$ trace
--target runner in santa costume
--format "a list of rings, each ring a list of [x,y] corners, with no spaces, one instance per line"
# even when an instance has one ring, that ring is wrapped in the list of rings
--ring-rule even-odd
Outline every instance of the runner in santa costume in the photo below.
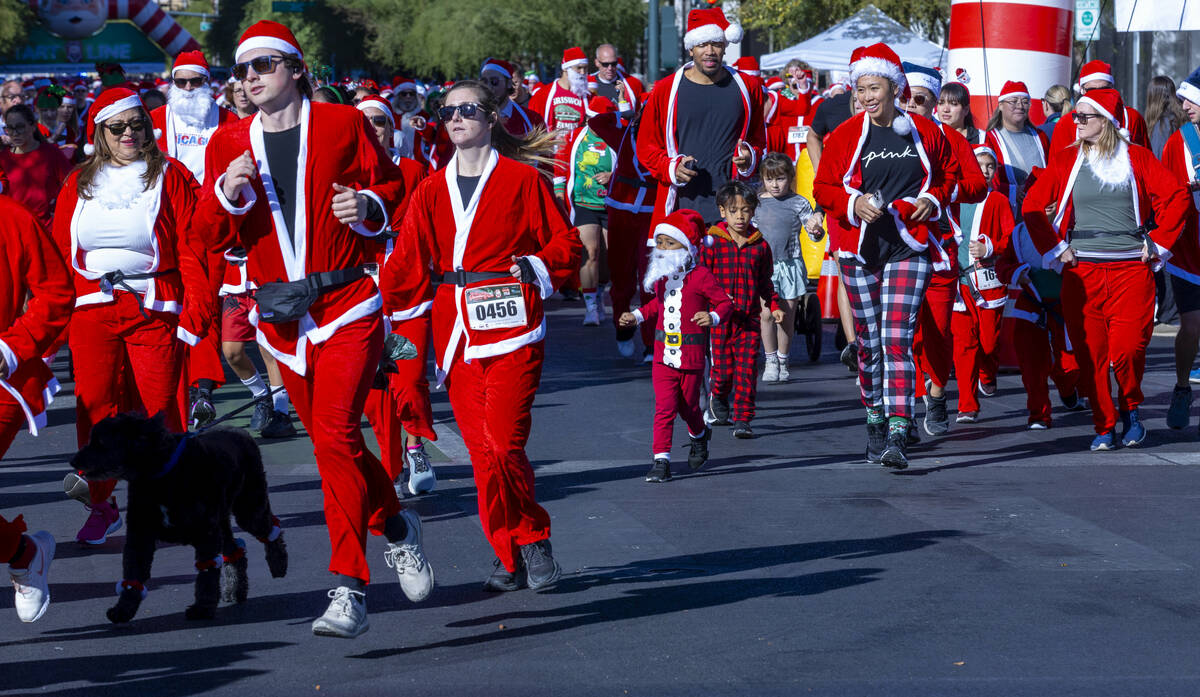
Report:
[[[544,587],[556,581],[561,571],[550,550],[550,515],[535,501],[533,471],[525,452],[531,421],[531,407],[541,375],[546,325],[542,304],[579,264],[581,245],[540,172],[512,156],[527,159],[532,140],[513,138],[500,123],[491,91],[480,83],[464,80],[450,89],[438,116],[458,149],[446,168],[423,181],[411,198],[394,253],[383,272],[381,286],[395,308],[414,307],[422,296],[432,274],[438,285],[432,307],[433,337],[439,383],[444,383],[473,466],[482,528],[498,559],[484,587],[497,591]],[[548,151],[548,142],[536,141],[537,151]]]
[[[765,117],[768,151],[786,153],[796,166],[804,167],[800,156],[807,148],[808,127],[817,108],[812,100],[814,96],[812,86],[812,72],[797,65],[796,69],[800,70],[800,78],[789,83],[778,77],[767,80],[767,96],[769,103]],[[811,194],[800,192],[808,198]]]
[[[936,224],[956,185],[953,151],[937,125],[927,119],[912,116],[894,106],[898,97],[908,102],[908,84],[899,59],[891,48],[881,43],[857,51],[849,70],[863,111],[850,118],[829,135],[823,147],[814,189],[818,204],[842,226],[832,243],[837,256],[853,313],[859,345],[859,378],[862,400],[867,411],[868,459],[891,467],[906,468],[909,424],[913,416],[915,370],[911,347],[920,307],[931,271],[949,269],[949,259],[938,244]]]
[[[1176,381],[1167,415],[1167,425],[1173,429],[1183,429],[1189,426],[1192,395],[1189,379],[1200,341],[1200,226],[1196,223],[1200,206],[1200,160],[1200,67],[1178,87],[1177,95],[1181,100],[1187,120],[1178,131],[1169,137],[1162,152],[1162,162],[1190,192],[1192,205],[1184,231],[1171,249],[1172,257],[1166,264],[1180,317],[1180,326],[1174,342]]]
[[[400,156],[419,160],[421,153],[419,132],[428,125],[428,115],[423,109],[416,82],[410,77],[396,76],[391,93],[389,106],[395,111],[394,119],[395,123],[391,142],[384,148],[390,150],[394,149]]]
[[[1110,368],[1117,382],[1124,446],[1140,445],[1147,433],[1137,411],[1143,399],[1141,384],[1146,348],[1153,329],[1155,289],[1151,266],[1161,266],[1184,227],[1190,207],[1185,187],[1144,147],[1129,144],[1123,133],[1124,104],[1116,90],[1092,90],[1078,101],[1074,114],[1081,145],[1059,152],[1028,193],[1022,211],[1032,239],[1047,266],[1063,266],[1062,304],[1067,330],[1081,367],[1083,391],[1091,403],[1096,434],[1091,450],[1108,450],[1114,448],[1116,413],[1109,382]],[[1145,225],[1152,215],[1159,227],[1147,233]],[[1053,214],[1047,215],[1046,208],[1053,205]]]
[[[984,142],[997,156],[996,188],[1008,198],[1013,208],[1014,219],[1020,217],[1021,205],[1025,192],[1025,180],[1034,167],[1046,167],[1049,142],[1045,134],[1035,128],[1028,119],[1030,97],[1028,89],[1023,82],[1007,81],[998,97],[998,108],[989,121]]]
[[[995,384],[998,367],[997,350],[1002,316],[1007,297],[1007,287],[996,272],[996,258],[1007,248],[1014,223],[1007,199],[1000,192],[990,191],[982,203],[960,202],[953,235],[958,280],[958,299],[955,303],[952,324],[955,372],[958,383],[958,423],[976,423],[980,408],[977,393],[982,375]],[[987,146],[979,145],[974,150],[981,176],[990,181],[996,165],[996,156]]]
[[[1115,89],[1115,81],[1111,66],[1104,61],[1094,60],[1083,65],[1080,70],[1080,76],[1074,88],[1082,97],[1094,89]],[[1150,144],[1147,126],[1144,117],[1133,107],[1125,106],[1123,115],[1131,143],[1149,148]],[[1060,120],[1066,127],[1061,129],[1055,128],[1049,151],[1052,155],[1076,143],[1077,139],[1072,117],[1069,113]]]
[[[53,235],[56,243],[73,270],[76,299],[68,337],[75,364],[77,441],[80,448],[88,442],[92,427],[104,418],[131,410],[153,415],[163,412],[168,429],[183,431],[182,417],[176,397],[185,355],[184,347],[199,344],[215,314],[215,305],[201,256],[187,240],[196,202],[195,180],[181,162],[162,155],[154,141],[150,119],[137,95],[126,88],[107,88],[89,108],[86,132],[88,160],[68,177],[57,199]],[[98,545],[121,524],[115,500],[110,498],[117,480],[90,482],[86,493],[78,476],[71,473],[64,484],[69,494],[85,500],[92,512],[76,539]]]
[[[548,130],[560,137],[561,143],[555,152],[554,185],[555,193],[561,198],[567,196],[566,185],[569,169],[570,146],[575,130],[583,126],[587,118],[586,105],[591,96],[587,86],[586,72],[588,61],[585,52],[577,46],[564,51],[560,67],[562,72],[560,78],[540,90],[531,97],[528,108],[541,116]]]
[[[506,129],[511,134],[517,137],[522,137],[540,127],[545,129],[545,121],[539,113],[527,109],[511,100],[515,90],[513,80],[514,66],[509,62],[493,58],[487,58],[482,65],[480,72],[480,81],[489,87],[500,106],[498,110]]]
[[[601,286],[601,257],[606,256],[604,248],[608,236],[605,199],[615,171],[616,160],[615,153],[599,135],[585,124],[572,132],[569,153],[565,202],[570,223],[577,229],[584,248],[584,260],[579,271],[580,287],[585,303],[583,326],[599,326],[606,318]],[[616,112],[617,108],[608,97],[592,97],[587,107],[588,117],[603,112]]]
[[[151,116],[159,149],[184,164],[202,186],[205,180],[204,154],[207,143],[219,126],[237,120],[237,116],[216,104],[208,85],[210,73],[207,61],[201,51],[186,51],[177,56],[172,69],[172,81],[167,92],[168,104],[153,110]],[[184,385],[189,389],[189,419],[203,425],[217,416],[212,401],[212,391],[224,383],[224,369],[221,363],[221,345],[220,326],[216,324],[200,344],[187,350]],[[221,303],[218,296],[227,265],[221,254],[213,254],[206,259],[214,302]]]
[[[257,326],[259,343],[274,355],[298,414],[313,442],[324,495],[324,509],[332,550],[329,570],[338,576],[327,611],[312,624],[315,634],[351,638],[367,630],[365,588],[371,576],[364,552],[368,529],[387,538],[386,563],[396,569],[402,590],[413,602],[427,598],[435,580],[422,551],[420,522],[415,512],[400,506],[385,468],[364,445],[360,424],[365,404],[383,349],[382,299],[363,264],[371,260],[370,239],[389,226],[404,192],[400,173],[383,151],[362,112],[348,106],[314,103],[300,47],[289,29],[275,22],[261,21],[249,27],[239,40],[232,70],[259,109],[255,116],[225,126],[210,140],[205,170],[215,177],[204,187],[195,228],[212,236],[211,249],[245,248],[248,276],[258,287],[251,322]]]
[[[619,319],[624,326],[639,324],[653,326],[655,333],[652,379],[655,395],[655,409],[652,452],[653,464],[646,477],[647,482],[662,482],[671,479],[670,460],[675,417],[680,416],[687,425],[691,448],[688,459],[690,469],[695,472],[707,462],[711,431],[704,422],[700,401],[700,389],[704,379],[709,328],[730,317],[732,310],[730,297],[708,268],[697,263],[705,234],[704,220],[696,212],[684,209],[669,215],[654,228],[655,248],[642,287],[654,291],[654,297],[632,313],[623,313]]]
[[[602,44],[597,47],[594,62],[598,69],[589,75],[589,89],[594,95],[606,97],[616,105],[618,111],[624,116],[629,117],[639,110],[646,96],[641,81],[627,73],[621,60],[617,55],[616,48],[610,44]]]
[[[429,287],[416,306],[392,311],[388,299],[384,297],[384,315],[391,332],[407,339],[417,350],[416,358],[394,361],[395,372],[385,372],[382,383],[377,380],[367,399],[365,411],[380,447],[380,457],[401,496],[405,487],[413,495],[434,490],[436,477],[421,439],[438,440],[434,429],[428,382],[425,375],[427,349],[430,339],[430,308],[433,296]],[[395,116],[386,100],[379,96],[368,96],[356,106],[371,122],[381,146],[393,143]],[[392,219],[392,229],[398,232],[407,200],[425,175],[425,167],[392,149],[387,153],[402,172],[405,196]],[[372,250],[375,261],[381,270],[395,249],[394,239],[389,235],[377,239]],[[404,472],[407,468],[410,476],[405,484]]]
[[[0,257],[3,261],[4,292],[0,294],[0,325],[6,328],[0,334],[0,421],[0,458],[4,455],[21,427],[26,425],[35,437],[46,422],[46,409],[59,386],[43,357],[54,348],[58,338],[67,325],[74,302],[74,288],[71,276],[50,236],[28,210],[7,195],[0,195],[0,243],[4,246]]]

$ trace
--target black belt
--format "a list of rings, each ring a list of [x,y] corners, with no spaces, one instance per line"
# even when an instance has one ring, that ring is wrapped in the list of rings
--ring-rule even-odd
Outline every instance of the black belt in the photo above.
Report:
[[[1077,239],[1081,240],[1092,239],[1103,237],[1113,237],[1128,236],[1142,238],[1146,236],[1146,230],[1143,226],[1131,231],[1125,231],[1115,232],[1107,231],[1085,230],[1072,229],[1070,232],[1071,239]]]
[[[638,188],[653,188],[654,183],[624,176],[618,175],[615,178],[620,182]]]
[[[668,342],[668,333],[662,330],[656,330],[654,339],[670,346],[683,345],[704,345],[707,340],[707,336],[702,333],[683,333],[671,332],[672,337],[680,337],[679,343],[672,343]]]
[[[452,284],[459,287],[464,287],[470,284],[480,282],[507,278],[516,281],[512,274],[507,272],[473,272],[460,270],[433,275],[433,282]]]
[[[378,268],[373,262],[359,266],[331,271],[310,273],[305,277],[305,281],[319,292],[318,293],[351,283],[369,275]]]
[[[167,269],[162,271],[128,274],[119,270],[103,274],[100,279],[99,284],[102,291],[109,294],[113,294],[119,289],[131,293],[135,298],[138,304],[140,312],[144,318],[149,319],[148,315],[145,311],[141,295],[125,281],[148,280],[179,272],[175,269]]]

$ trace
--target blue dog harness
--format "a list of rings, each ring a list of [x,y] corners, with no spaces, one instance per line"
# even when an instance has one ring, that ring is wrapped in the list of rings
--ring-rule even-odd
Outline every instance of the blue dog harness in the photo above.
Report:
[[[156,479],[161,478],[170,473],[180,460],[185,448],[193,435],[196,435],[191,432],[183,433],[183,435],[168,461],[160,472],[153,477]]]

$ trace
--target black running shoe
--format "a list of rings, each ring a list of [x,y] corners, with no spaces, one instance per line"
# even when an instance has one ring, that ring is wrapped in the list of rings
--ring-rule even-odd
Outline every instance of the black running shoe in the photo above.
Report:
[[[510,572],[506,569],[498,558],[493,561],[494,569],[490,576],[485,580],[484,590],[495,592],[509,592],[518,590],[526,585],[524,572],[523,561],[519,556],[516,560],[517,572]]]
[[[537,590],[547,586],[558,580],[561,574],[561,569],[557,561],[553,558],[551,544],[549,538],[537,542],[519,546],[526,573],[528,587],[532,590]]]
[[[754,438],[755,435],[748,423],[739,421],[733,424],[732,433],[733,436],[740,439],[749,439]]]
[[[709,457],[708,446],[708,442],[711,438],[712,433],[711,429],[706,428],[704,433],[699,438],[691,438],[691,444],[688,459],[689,468],[694,472],[702,468],[706,463]]]
[[[926,396],[926,414],[923,423],[924,431],[931,436],[942,436],[949,430],[949,423],[946,405],[946,396],[939,398]]]
[[[297,435],[297,432],[293,424],[292,419],[289,413],[281,412],[273,410],[266,426],[265,425],[259,434],[264,438],[285,438]]]
[[[669,481],[672,477],[669,461],[667,459],[655,459],[645,478],[645,482],[658,483]]]
[[[866,458],[869,463],[880,465],[882,454],[886,446],[887,434],[887,421],[880,421],[876,423],[867,423],[867,449]]]
[[[839,357],[841,362],[852,372],[858,372],[858,347],[857,342],[849,342],[842,350]]]
[[[730,417],[730,409],[727,399],[716,395],[710,395],[709,404],[705,414],[705,420],[708,425],[720,425],[725,426],[731,424]]]
[[[216,419],[216,411],[212,401],[212,396],[211,391],[202,389],[197,389],[189,413],[190,419],[195,426],[202,427]]]
[[[255,404],[254,410],[249,425],[249,430],[261,432],[266,426],[269,423],[272,411],[272,406],[269,399],[264,398],[258,400]]]
[[[908,438],[908,424],[893,426],[889,425],[885,448],[880,459],[883,466],[900,470],[907,468],[908,464],[907,456]]]

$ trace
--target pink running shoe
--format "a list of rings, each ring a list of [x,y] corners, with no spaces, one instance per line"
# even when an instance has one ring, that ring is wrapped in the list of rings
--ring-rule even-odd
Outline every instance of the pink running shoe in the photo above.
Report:
[[[109,501],[93,504],[90,508],[90,516],[78,533],[76,538],[78,542],[94,545],[99,545],[104,543],[109,535],[122,528],[122,520],[117,507],[115,497]]]

